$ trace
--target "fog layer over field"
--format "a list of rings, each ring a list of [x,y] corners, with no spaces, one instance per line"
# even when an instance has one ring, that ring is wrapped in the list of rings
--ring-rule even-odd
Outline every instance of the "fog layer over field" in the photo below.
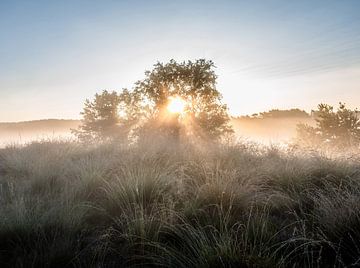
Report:
[[[50,120],[40,120],[24,122],[12,123],[0,123],[0,147],[3,147],[8,144],[22,144],[40,140],[49,139],[66,139],[71,137],[71,129],[77,128],[81,121],[75,120],[58,120],[52,119]]]
[[[312,125],[316,124],[313,118],[300,118],[286,117],[284,118],[266,118],[262,119],[252,118],[247,118],[233,119],[231,123],[233,126],[236,136],[244,139],[257,142],[266,144],[273,143],[279,143],[288,142],[296,137],[296,128],[297,124],[302,123]]]
[[[312,118],[298,117],[270,118],[259,118],[242,117],[238,118],[233,118],[231,122],[237,138],[268,144],[271,143],[278,143],[287,142],[296,136],[296,125],[299,123],[306,123],[312,125],[316,122]],[[75,129],[82,123],[77,120],[38,120],[36,121],[14,123],[0,123],[0,146],[3,147],[8,144],[22,144],[42,140],[65,139],[72,138],[71,129]]]

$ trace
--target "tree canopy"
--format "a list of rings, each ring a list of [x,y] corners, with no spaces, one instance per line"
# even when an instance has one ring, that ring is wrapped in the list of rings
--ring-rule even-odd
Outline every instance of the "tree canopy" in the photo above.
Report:
[[[91,141],[95,140],[100,141],[115,140],[122,141],[126,140],[133,126],[137,122],[139,113],[135,96],[126,89],[124,89],[120,94],[115,91],[110,92],[104,89],[101,94],[97,93],[92,101],[87,99],[85,102],[83,112],[80,113],[83,116],[82,123],[79,128],[72,131],[81,141]]]
[[[139,137],[146,135],[164,135],[175,137],[182,135],[188,137],[214,140],[232,132],[227,106],[221,102],[222,96],[216,88],[216,81],[217,77],[214,71],[214,62],[202,59],[178,63],[174,59],[165,64],[159,62],[155,64],[153,70],[145,72],[145,78],[135,83],[134,89],[130,91],[126,89],[119,93],[105,91],[101,94],[96,94],[93,101],[86,100],[83,114],[83,124],[77,133],[79,137],[112,138],[123,138],[132,135]],[[177,98],[185,104],[181,112],[170,112],[168,106],[173,98]]]
[[[187,135],[191,135],[200,138],[218,138],[227,133],[232,132],[229,122],[230,119],[227,112],[227,106],[221,103],[221,95],[216,88],[216,81],[217,77],[214,71],[214,62],[201,59],[193,62],[191,61],[179,63],[173,60],[165,64],[161,63],[157,63],[152,71],[145,72],[146,78],[136,83],[135,92],[141,96],[144,104],[146,104],[149,110],[148,114],[152,117],[152,121],[165,124],[170,120],[172,127],[174,124],[174,120],[178,122],[177,127],[183,129]],[[166,109],[169,102],[170,98],[176,96],[184,100],[185,105],[183,113],[179,115],[169,115]]]
[[[96,94],[93,101],[87,99],[85,102],[83,111],[81,114],[83,117],[82,121],[82,125],[76,130],[73,132],[82,140],[103,139],[115,138],[118,133],[117,129],[119,120],[118,107],[120,102],[120,98],[116,92],[109,92],[105,90],[100,94]]]
[[[316,127],[303,124],[298,124],[298,140],[303,144],[320,146],[323,145],[327,145],[340,148],[354,146],[359,146],[360,142],[360,121],[357,110],[354,111],[347,108],[344,103],[339,103],[339,107],[336,112],[332,106],[325,104],[318,104],[318,110],[312,113],[316,116]]]

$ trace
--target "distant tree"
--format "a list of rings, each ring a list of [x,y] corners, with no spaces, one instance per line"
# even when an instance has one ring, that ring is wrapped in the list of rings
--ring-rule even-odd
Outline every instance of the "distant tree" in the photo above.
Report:
[[[217,139],[224,135],[233,132],[229,124],[230,118],[227,111],[227,106],[221,103],[222,96],[216,88],[216,81],[217,77],[214,71],[214,62],[201,59],[200,60],[184,62],[179,63],[173,60],[166,64],[160,63],[155,64],[154,70],[145,72],[146,78],[137,82],[135,91],[142,100],[143,106],[147,109],[146,120],[143,128],[151,128],[159,132],[175,136],[182,132],[185,134],[204,139]],[[169,114],[167,108],[169,101],[173,97],[178,97],[184,100],[185,106],[183,113],[179,114]]]
[[[128,90],[124,89],[121,95],[114,91],[110,92],[105,90],[100,94],[95,94],[93,102],[87,99],[85,102],[83,112],[80,114],[83,116],[82,123],[78,129],[73,131],[81,141],[99,140],[103,141],[110,140],[126,140],[133,124],[134,124],[137,119],[136,105],[131,94]]]
[[[357,110],[353,111],[349,109],[341,102],[337,111],[335,112],[332,106],[325,104],[318,104],[318,110],[314,113],[316,116],[316,127],[312,127],[304,124],[300,124],[297,126],[298,142],[309,145],[326,145],[340,147],[359,146],[360,142],[360,121]]]
[[[304,111],[299,109],[281,110],[275,109],[273,109],[267,112],[263,112],[256,116],[259,118],[302,118],[308,118],[310,115]]]
[[[294,109],[285,110],[273,109],[265,112],[255,113],[248,115],[236,117],[233,118],[236,120],[253,120],[260,119],[258,120],[265,119],[291,119],[289,118],[298,119],[305,119],[310,118],[310,113],[309,115],[306,111],[296,108]]]

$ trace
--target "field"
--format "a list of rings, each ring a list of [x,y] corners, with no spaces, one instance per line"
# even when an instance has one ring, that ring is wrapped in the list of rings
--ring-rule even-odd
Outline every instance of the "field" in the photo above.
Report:
[[[354,153],[334,154],[290,148],[263,147],[252,143],[206,144],[198,145],[157,142],[151,141],[135,145],[123,146],[116,144],[106,144],[91,146],[69,141],[42,141],[23,146],[9,146],[0,150],[0,267],[7,267],[256,267],[355,267],[360,263],[360,157]]]

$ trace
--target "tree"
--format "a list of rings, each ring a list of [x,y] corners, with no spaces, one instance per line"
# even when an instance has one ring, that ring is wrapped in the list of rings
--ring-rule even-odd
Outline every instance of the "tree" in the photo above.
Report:
[[[353,111],[347,108],[344,103],[339,103],[339,109],[335,112],[332,106],[325,104],[318,104],[318,110],[313,113],[316,117],[316,127],[312,127],[304,124],[299,124],[297,129],[298,135],[298,139],[301,143],[309,145],[327,145],[337,147],[342,147],[359,146],[360,142],[360,121],[357,110]]]
[[[85,106],[81,115],[83,116],[82,123],[78,129],[72,132],[77,135],[80,140],[85,141],[98,140],[102,141],[111,140],[123,140],[127,139],[130,130],[135,121],[137,116],[134,111],[137,106],[133,104],[133,100],[129,91],[124,89],[121,95],[114,91],[110,92],[105,90],[100,94],[95,94],[95,97],[93,101],[87,99],[84,104]]]
[[[146,78],[136,83],[135,91],[142,100],[144,107],[148,110],[144,126],[146,129],[151,128],[171,136],[175,136],[181,133],[186,135],[204,139],[217,139],[224,135],[233,132],[229,124],[230,119],[227,110],[227,106],[221,103],[222,96],[216,88],[216,81],[217,77],[214,71],[214,62],[201,59],[200,60],[177,63],[174,59],[165,64],[161,63],[154,64],[154,70],[145,72]],[[184,111],[179,114],[169,114],[167,107],[172,97],[177,97],[182,99],[185,104]]]
[[[96,94],[93,101],[86,100],[83,115],[83,123],[75,133],[81,140],[89,140],[93,139],[104,140],[125,140],[147,136],[166,136],[177,140],[181,136],[215,140],[228,133],[232,133],[232,129],[229,124],[230,118],[227,112],[227,106],[221,103],[221,95],[216,88],[216,76],[214,70],[215,66],[212,61],[200,60],[178,63],[172,59],[168,64],[157,63],[152,71],[146,71],[144,79],[137,82],[133,91],[124,90],[120,93],[104,91],[100,94]],[[171,112],[168,108],[170,101],[177,97],[184,105],[182,112]]]

